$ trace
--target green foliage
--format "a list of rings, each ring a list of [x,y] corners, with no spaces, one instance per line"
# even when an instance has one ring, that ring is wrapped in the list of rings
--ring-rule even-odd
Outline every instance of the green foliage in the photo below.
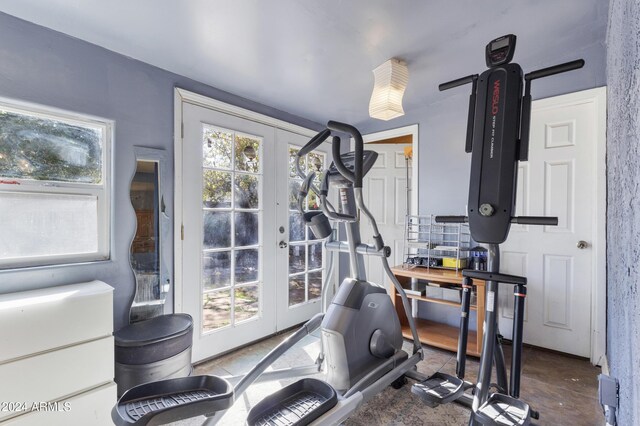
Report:
[[[102,147],[101,132],[94,128],[77,126],[59,121],[5,111],[0,111],[0,176],[8,178],[59,181],[64,182],[102,183]]]
[[[217,170],[204,170],[203,186],[203,206],[207,208],[230,208],[232,201],[232,189],[234,193],[235,201],[233,208],[257,209],[259,205],[259,177],[250,173],[260,173],[260,140],[254,137],[230,133],[222,130],[205,128],[203,135],[203,166],[212,168],[229,170],[229,172]],[[232,170],[236,171],[234,180],[232,183]],[[232,156],[234,160],[232,165],[231,160]]]

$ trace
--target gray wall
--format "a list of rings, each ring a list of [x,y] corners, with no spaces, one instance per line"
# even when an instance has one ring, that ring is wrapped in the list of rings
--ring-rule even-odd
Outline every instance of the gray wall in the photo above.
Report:
[[[115,120],[113,202],[114,206],[112,260],[108,262],[6,271],[0,271],[0,293],[5,293],[99,279],[115,287],[114,313],[116,330],[128,322],[128,306],[133,298],[134,280],[129,263],[129,246],[134,234],[135,216],[129,197],[129,186],[135,167],[133,145],[167,149],[169,156],[170,175],[173,176],[173,93],[176,86],[232,104],[291,122],[308,128],[319,129],[318,124],[228,93],[115,53],[94,45],[4,14],[0,12],[0,96],[27,101]],[[168,213],[173,217],[173,188],[165,188]],[[172,254],[173,241],[166,241],[170,246]]]
[[[607,225],[607,272],[608,276],[607,327],[607,353],[611,374],[620,380],[620,405],[618,425],[640,425],[640,219],[640,47],[639,43],[640,25],[640,3],[636,0],[612,0],[610,4],[609,27],[607,38],[608,124],[607,136],[608,198]]]

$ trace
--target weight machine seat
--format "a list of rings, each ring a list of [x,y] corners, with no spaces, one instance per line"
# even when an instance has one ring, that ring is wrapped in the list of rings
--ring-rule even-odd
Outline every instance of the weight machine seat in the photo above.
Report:
[[[529,405],[520,400],[504,394],[494,393],[490,397],[473,415],[482,424],[488,426],[526,426],[530,424],[531,412]]]
[[[423,402],[428,406],[434,408],[439,405],[448,403],[457,399],[465,392],[464,380],[458,378],[444,373],[437,372],[427,379],[419,383],[414,384],[411,389],[412,393],[420,397]]]

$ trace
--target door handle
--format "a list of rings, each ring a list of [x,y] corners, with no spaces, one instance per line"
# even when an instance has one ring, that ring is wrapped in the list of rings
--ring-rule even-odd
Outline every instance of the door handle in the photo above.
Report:
[[[287,242],[283,241],[280,241],[279,243],[279,247],[282,248],[286,248],[288,246]]]
[[[589,245],[586,241],[582,240],[581,240],[577,242],[576,247],[579,249],[584,249],[588,247]]]

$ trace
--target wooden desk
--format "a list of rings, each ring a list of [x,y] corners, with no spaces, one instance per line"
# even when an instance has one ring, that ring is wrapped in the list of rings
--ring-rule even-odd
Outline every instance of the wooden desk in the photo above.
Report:
[[[457,351],[459,328],[419,318],[415,318],[417,331],[421,342],[425,344],[453,351]],[[404,288],[411,288],[411,279],[414,279],[437,283],[451,284],[455,286],[461,286],[463,277],[460,271],[442,269],[415,267],[411,269],[405,269],[401,266],[392,267],[392,271]],[[485,311],[485,281],[473,279],[473,284],[476,288],[477,304],[471,306],[471,310],[477,310],[476,331],[469,331],[468,336],[467,355],[479,357],[482,346],[483,326]],[[391,296],[396,308],[402,326],[403,336],[409,339],[413,339],[400,298],[392,285]],[[459,313],[460,303],[422,296],[415,296],[407,294],[407,298],[423,302],[442,304],[457,307]]]

